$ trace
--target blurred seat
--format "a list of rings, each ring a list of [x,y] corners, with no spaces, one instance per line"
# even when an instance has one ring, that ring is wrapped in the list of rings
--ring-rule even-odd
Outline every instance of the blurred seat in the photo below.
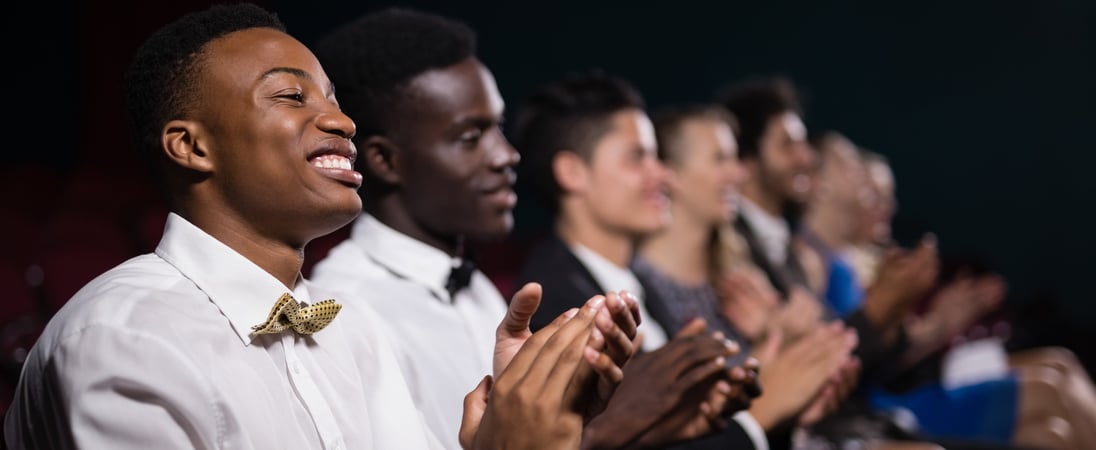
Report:
[[[137,253],[146,253],[154,251],[162,236],[169,211],[169,209],[164,205],[156,203],[146,206],[141,213],[137,221]]]
[[[25,269],[15,265],[0,260],[0,286],[4,287],[3,309],[0,313],[0,324],[11,322],[25,315],[31,315],[38,312],[38,307],[31,287],[27,282]]]
[[[9,207],[0,207],[0,245],[3,249],[2,260],[12,265],[24,267],[31,263],[34,255],[37,251],[44,222],[27,211]]]
[[[136,219],[142,207],[158,199],[158,194],[143,175],[133,170],[113,170],[106,168],[91,166],[82,166],[68,174],[65,185],[56,204],[59,209],[69,211],[80,211],[104,215],[128,222]]]
[[[97,276],[134,256],[131,252],[125,249],[99,246],[77,246],[66,248],[54,248],[39,255],[37,266],[41,271],[41,287],[46,305],[50,311],[54,312],[62,306],[81,288]]]
[[[4,168],[0,175],[0,197],[3,201],[4,207],[13,209],[35,220],[40,220],[46,217],[56,206],[58,197],[64,186],[60,173],[55,168],[41,164],[29,163],[23,163]]]

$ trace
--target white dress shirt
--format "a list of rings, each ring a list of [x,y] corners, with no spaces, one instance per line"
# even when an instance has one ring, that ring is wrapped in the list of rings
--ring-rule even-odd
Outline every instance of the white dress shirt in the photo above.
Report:
[[[387,339],[378,332],[376,315],[360,305],[339,298],[344,308],[329,326],[307,337],[291,333],[251,335],[251,326],[264,322],[276,300],[286,291],[307,304],[320,289],[300,278],[292,290],[249,260],[179,216],[170,213],[161,242],[154,253],[137,256],[104,273],[82,288],[51,320],[30,353],[4,424],[8,448],[167,449],[303,449],[438,448],[437,439],[431,435],[413,404]]]
[[[628,268],[618,266],[601,255],[580,244],[576,243],[568,245],[572,252],[587,269],[601,288],[611,292],[626,290],[636,296],[642,320],[637,329],[637,333],[642,333],[644,337],[641,345],[644,351],[652,351],[668,343],[668,337],[666,333],[656,321],[651,320],[644,301],[645,292],[641,284],[633,272]]]
[[[739,202],[741,214],[757,237],[763,252],[770,262],[776,266],[784,266],[787,260],[790,237],[790,228],[787,222],[783,217],[775,216],[764,210],[743,195]]]
[[[459,450],[458,434],[462,415],[464,398],[486,375],[491,374],[496,328],[507,312],[507,303],[493,283],[479,270],[474,271],[469,287],[461,290],[451,300],[445,283],[455,262],[447,253],[392,229],[368,214],[362,214],[353,226],[349,239],[335,246],[324,259],[317,263],[312,272],[312,282],[347,293],[342,297],[368,302],[383,319],[416,403],[425,416],[427,423],[447,448]]]

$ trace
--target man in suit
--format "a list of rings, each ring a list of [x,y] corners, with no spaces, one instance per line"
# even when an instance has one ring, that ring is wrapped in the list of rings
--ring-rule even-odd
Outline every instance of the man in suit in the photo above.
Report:
[[[783,296],[787,305],[793,308],[808,304],[820,305],[819,293],[812,290],[801,259],[797,237],[797,222],[811,193],[813,172],[817,163],[816,153],[809,144],[798,94],[790,80],[781,77],[751,79],[729,85],[717,95],[719,102],[732,112],[739,121],[740,130],[738,155],[747,174],[740,196],[740,211],[734,226],[747,243],[752,262],[766,273],[771,283]],[[856,352],[863,366],[863,376],[871,377],[888,366],[907,344],[901,320],[916,299],[925,293],[935,272],[936,253],[930,240],[915,250],[895,257],[881,269],[881,281],[867,292],[863,307],[847,315],[844,320],[859,333],[859,343]],[[822,306],[818,317],[836,318],[835,312]]]
[[[533,317],[533,327],[544,324],[552,313],[574,306],[573,296],[603,290],[625,289],[635,294],[647,318],[638,330],[643,336],[642,352],[626,370],[624,385],[640,381],[654,390],[660,385],[640,362],[673,361],[673,349],[680,347],[684,335],[669,335],[666,330],[677,328],[666,308],[673,299],[662,299],[630,269],[638,240],[663,228],[670,220],[664,183],[668,174],[657,159],[655,133],[639,92],[624,79],[595,71],[576,75],[542,86],[530,96],[518,115],[513,139],[524,152],[523,180],[529,180],[529,188],[554,215],[553,229],[532,251],[518,276],[518,282],[537,281],[544,285],[543,310]],[[683,448],[765,448],[790,446],[787,424],[813,397],[812,391],[847,358],[849,349],[842,330],[836,328],[821,346],[835,345],[832,354],[820,348],[815,353],[828,355],[820,376],[800,385],[807,386],[804,394],[779,392],[740,404],[739,408],[720,414],[727,419],[724,430],[681,442]],[[684,328],[704,327],[702,322]]]

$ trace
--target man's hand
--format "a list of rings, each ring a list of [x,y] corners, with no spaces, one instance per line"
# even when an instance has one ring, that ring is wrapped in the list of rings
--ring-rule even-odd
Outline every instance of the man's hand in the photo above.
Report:
[[[866,291],[863,309],[866,316],[877,328],[884,330],[889,329],[899,324],[917,301],[925,296],[934,286],[939,269],[939,262],[935,237],[927,234],[913,250],[894,248],[888,250],[882,262],[876,279]]]
[[[496,379],[488,376],[465,398],[464,411],[459,439],[465,450],[508,448],[518,449],[577,448],[581,442],[584,420],[583,411],[575,410],[573,400],[576,390],[589,381],[575,377],[584,363],[597,366],[602,358],[600,352],[589,347],[595,327],[594,322],[604,305],[605,297],[598,296],[591,299],[580,309],[572,309],[539,331],[527,337],[516,352],[512,353]],[[528,311],[517,306],[519,315],[508,315],[504,322],[527,320],[521,314]],[[598,373],[590,371],[591,380]],[[500,329],[513,330],[500,324]]]
[[[749,411],[761,426],[767,431],[803,413],[811,402],[836,375],[849,359],[857,343],[857,336],[854,330],[848,329],[838,322],[817,329],[802,339],[786,348],[769,361],[762,360],[765,369],[760,372],[761,385],[765,387],[765,394],[754,401]],[[839,386],[835,386],[831,396],[837,397]]]
[[[590,422],[583,443],[583,448],[625,448],[630,445],[647,446],[664,445],[704,434],[711,430],[711,423],[723,410],[728,392],[719,392],[718,381],[727,379],[726,358],[737,353],[738,346],[720,337],[705,333],[706,325],[702,320],[697,320],[686,327],[666,345],[652,352],[636,355],[624,368],[625,376],[603,413]]]
[[[583,411],[587,422],[602,411],[623,377],[622,368],[639,347],[635,341],[637,327],[641,319],[637,300],[629,293],[622,291],[618,293],[611,292],[604,296],[596,296],[590,300],[599,299],[606,306],[599,309],[589,345],[596,355],[591,355],[590,364],[584,364],[575,374],[575,384],[583,388],[571,390],[566,401],[577,410]],[[493,372],[496,377],[504,370],[524,344],[533,334],[529,328],[530,321],[537,309],[542,297],[542,287],[537,283],[527,283],[512,298],[506,315],[496,330],[496,343],[493,361]]]
[[[575,378],[590,379],[588,371],[593,370],[599,374],[595,381],[588,382],[588,389],[576,391],[576,397],[572,400],[578,409],[584,410],[587,422],[603,411],[623,378],[622,368],[632,357],[639,345],[637,334],[637,328],[640,318],[638,302],[629,292],[622,291],[618,293],[611,292],[605,295],[605,308],[601,309],[595,321],[596,327],[592,334],[591,347],[600,352],[595,363],[579,370]]]

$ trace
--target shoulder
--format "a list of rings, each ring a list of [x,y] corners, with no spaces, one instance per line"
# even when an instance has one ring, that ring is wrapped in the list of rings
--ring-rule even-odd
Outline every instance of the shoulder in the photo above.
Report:
[[[133,258],[98,276],[78,291],[49,321],[32,350],[33,356],[48,361],[57,353],[74,352],[86,347],[91,352],[102,352],[86,337],[93,333],[101,338],[113,336],[120,346],[137,347],[152,340],[180,341],[200,327],[209,326],[209,317],[223,317],[205,293],[170,264],[152,253]]]

